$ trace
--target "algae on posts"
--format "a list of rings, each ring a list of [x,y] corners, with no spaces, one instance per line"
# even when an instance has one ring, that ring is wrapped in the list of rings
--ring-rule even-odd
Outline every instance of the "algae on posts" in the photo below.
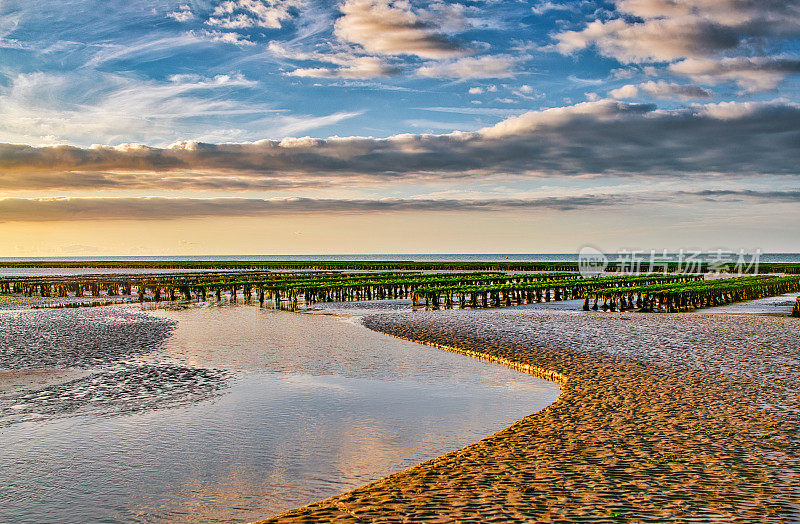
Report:
[[[768,275],[702,281],[652,284],[625,288],[613,287],[592,290],[592,294],[612,303],[627,297],[627,307],[631,309],[632,299],[636,296],[636,304],[639,305],[639,297],[642,297],[641,311],[651,311],[680,312],[705,307],[712,307],[740,301],[753,300],[800,290],[800,276],[780,277]]]

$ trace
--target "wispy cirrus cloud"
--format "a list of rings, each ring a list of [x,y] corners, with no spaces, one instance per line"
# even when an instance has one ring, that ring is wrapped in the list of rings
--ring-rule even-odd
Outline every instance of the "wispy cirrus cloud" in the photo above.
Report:
[[[285,74],[289,76],[322,78],[369,79],[398,74],[400,70],[380,57],[362,55],[351,49],[343,47],[338,50],[326,53],[315,51],[310,52],[294,49],[276,42],[271,42],[268,46],[269,51],[277,57],[295,61],[321,62],[333,65],[337,67],[315,67],[297,68]]]
[[[92,50],[80,68],[88,71],[104,67],[111,63],[122,61],[161,60],[175,55],[178,51],[205,45],[210,40],[204,36],[205,32],[197,33],[189,31],[176,34],[127,38],[122,42],[105,43]]]
[[[287,75],[298,77],[323,78],[356,79],[370,79],[393,75],[398,73],[398,69],[387,64],[377,57],[363,56],[356,56],[346,65],[342,65],[338,67],[321,67],[299,68],[292,71]]]
[[[242,140],[254,134],[294,134],[329,125],[357,116],[359,112],[337,112],[326,115],[294,115],[280,109],[233,98],[232,93],[253,90],[259,83],[240,74],[216,75],[208,78],[190,74],[171,75],[164,81],[147,81],[120,74],[79,72],[68,74],[38,73],[20,74],[12,78],[9,87],[0,87],[0,111],[3,115],[3,124],[0,128],[0,141],[38,144],[71,141],[90,143],[102,140],[107,142],[138,141],[169,143],[189,133],[206,140]],[[217,122],[218,117],[238,121],[238,126],[220,129]]]

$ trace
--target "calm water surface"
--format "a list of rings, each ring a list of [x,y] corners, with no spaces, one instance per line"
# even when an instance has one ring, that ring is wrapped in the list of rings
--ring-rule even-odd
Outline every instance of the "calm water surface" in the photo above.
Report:
[[[156,310],[148,313],[178,322],[162,350],[135,357],[142,366],[226,370],[227,387],[213,398],[162,409],[135,409],[139,397],[131,396],[125,411],[89,411],[0,426],[0,522],[71,522],[248,521],[276,513],[350,489],[478,440],[553,402],[560,390],[554,385],[497,365],[387,337],[360,326],[356,317],[299,314],[241,306],[207,306],[177,311]]]

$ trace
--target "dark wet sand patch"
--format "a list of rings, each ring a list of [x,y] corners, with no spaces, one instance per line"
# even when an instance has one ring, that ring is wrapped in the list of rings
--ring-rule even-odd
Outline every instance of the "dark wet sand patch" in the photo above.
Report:
[[[0,312],[0,427],[18,423],[56,417],[95,414],[114,415],[168,408],[211,398],[226,387],[229,373],[177,364],[158,358],[159,351],[175,327],[175,322],[145,314],[128,308],[111,308]]]

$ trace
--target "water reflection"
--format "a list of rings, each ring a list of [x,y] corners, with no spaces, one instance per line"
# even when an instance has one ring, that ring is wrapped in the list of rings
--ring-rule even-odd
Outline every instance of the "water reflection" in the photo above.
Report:
[[[150,314],[178,322],[162,351],[141,358],[195,369],[226,370],[231,375],[224,393],[207,401],[163,409],[112,416],[89,412],[81,416],[38,422],[23,422],[1,429],[0,474],[5,481],[0,486],[0,521],[38,521],[83,522],[91,520],[138,522],[183,521],[246,521],[273,514],[353,488],[480,439],[553,401],[559,392],[556,386],[496,365],[390,338],[370,331],[344,318],[297,314],[245,306],[211,307],[176,311],[155,311]]]

